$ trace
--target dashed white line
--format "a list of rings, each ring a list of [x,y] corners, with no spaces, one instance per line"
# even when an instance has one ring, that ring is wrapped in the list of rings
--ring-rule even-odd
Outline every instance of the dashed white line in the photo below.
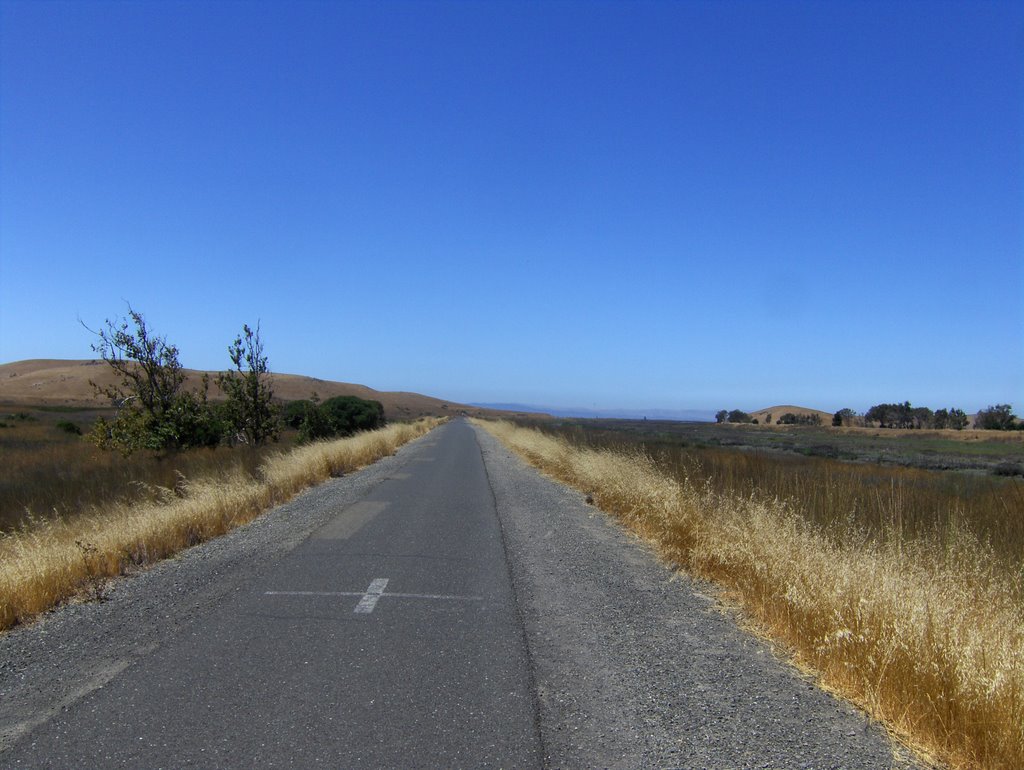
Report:
[[[353,612],[367,614],[372,613],[377,603],[384,591],[388,583],[388,578],[377,578],[372,581],[366,592],[355,608]]]

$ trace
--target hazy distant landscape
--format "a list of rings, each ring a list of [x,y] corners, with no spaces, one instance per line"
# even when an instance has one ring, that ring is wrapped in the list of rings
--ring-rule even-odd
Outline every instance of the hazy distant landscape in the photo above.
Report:
[[[583,407],[558,407],[513,403],[476,403],[472,406],[496,410],[531,413],[543,413],[557,417],[564,417],[626,419],[640,419],[688,421],[714,421],[715,410],[659,409],[590,409]]]

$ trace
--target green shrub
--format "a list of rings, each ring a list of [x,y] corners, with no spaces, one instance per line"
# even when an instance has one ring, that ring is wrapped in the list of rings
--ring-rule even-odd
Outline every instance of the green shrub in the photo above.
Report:
[[[281,415],[282,421],[286,426],[296,429],[300,428],[304,420],[309,409],[314,407],[314,403],[309,400],[304,399],[289,402],[283,407]]]
[[[345,436],[359,431],[372,430],[383,426],[385,422],[382,404],[378,401],[362,399],[354,396],[339,396],[326,400],[320,407],[325,413],[329,423],[337,435]]]
[[[304,402],[292,402],[288,407],[293,409],[292,416],[294,420],[301,412],[302,416],[299,424],[300,440],[308,441],[337,436],[347,436],[360,431],[373,430],[384,426],[385,422],[382,403],[372,400],[367,400],[352,396],[337,396],[329,399],[320,404],[314,401]],[[302,406],[292,407],[292,404],[302,404]],[[286,421],[289,412],[286,408]]]
[[[61,420],[56,423],[57,428],[69,434],[76,435],[81,435],[82,433],[81,429],[73,422],[66,420]]]
[[[1015,476],[1020,476],[1024,477],[1024,465],[1010,461],[1004,461],[996,465],[993,469],[994,475],[1010,477]]]

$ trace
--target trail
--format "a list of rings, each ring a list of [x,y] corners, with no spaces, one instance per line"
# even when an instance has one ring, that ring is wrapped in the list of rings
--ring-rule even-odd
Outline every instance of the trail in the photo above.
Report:
[[[887,738],[850,707],[827,696],[740,630],[697,585],[671,575],[647,550],[566,488],[539,476],[484,433],[457,419],[361,473],[324,484],[224,538],[196,548],[142,575],[117,583],[106,602],[65,607],[34,624],[0,637],[0,765],[15,767],[493,767],[880,768],[894,764]]]

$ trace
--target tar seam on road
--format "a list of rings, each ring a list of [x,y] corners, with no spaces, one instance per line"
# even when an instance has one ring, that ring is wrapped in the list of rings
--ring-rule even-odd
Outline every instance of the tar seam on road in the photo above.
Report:
[[[542,768],[550,767],[549,756],[541,726],[541,705],[539,696],[533,656],[526,633],[526,624],[520,600],[520,590],[513,570],[510,563],[504,523],[494,490],[486,455],[480,442],[478,432],[480,428],[472,426],[477,447],[480,454],[500,533],[500,540],[511,587],[517,622],[526,659],[528,683],[534,717],[533,721],[535,734],[540,749]]]
[[[115,661],[105,666],[64,697],[48,708],[9,727],[0,732],[0,753],[12,746],[17,739],[39,726],[46,723],[52,716],[66,709],[79,700],[94,691],[103,687],[115,677],[130,666],[133,661],[129,659]]]

